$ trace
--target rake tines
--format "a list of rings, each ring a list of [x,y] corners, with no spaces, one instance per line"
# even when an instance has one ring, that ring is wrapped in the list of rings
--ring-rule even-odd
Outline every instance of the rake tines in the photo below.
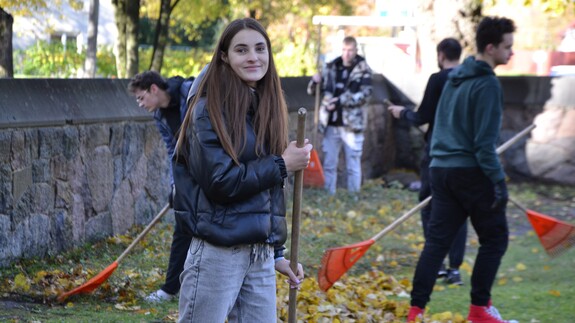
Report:
[[[322,257],[321,266],[318,275],[318,283],[321,290],[325,292],[361,258],[367,251],[371,245],[375,243],[375,240],[371,239],[357,243],[341,247],[327,249]]]
[[[550,256],[554,257],[558,256],[575,245],[575,226],[549,216],[530,210],[526,210],[527,216],[540,240],[541,243],[545,250]]]

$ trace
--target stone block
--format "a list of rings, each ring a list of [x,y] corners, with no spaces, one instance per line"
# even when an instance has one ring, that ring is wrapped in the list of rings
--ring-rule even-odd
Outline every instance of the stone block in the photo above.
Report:
[[[30,147],[26,146],[25,134],[23,130],[17,130],[12,132],[11,145],[11,149],[10,154],[11,158],[10,163],[13,169],[22,169],[31,165]]]
[[[123,151],[124,129],[124,123],[117,123],[109,125],[110,139],[109,146],[113,156],[121,156]],[[149,124],[154,124],[150,122]]]
[[[148,225],[155,216],[158,211],[159,213],[160,207],[164,206],[167,201],[162,201],[158,204],[156,203],[145,194],[141,194],[135,198],[135,224],[139,225],[144,226]]]
[[[575,144],[575,109],[567,109],[561,121],[561,123],[557,131],[557,138],[571,138],[573,141],[574,146]],[[573,102],[574,107],[575,106],[575,102]]]
[[[32,161],[32,178],[33,182],[37,183],[46,182],[52,182],[52,177],[50,164],[48,159],[37,159]]]
[[[132,192],[133,197],[137,197],[143,194],[146,195],[146,185],[147,163],[147,159],[145,155],[142,155],[137,162],[133,170],[129,175],[128,178]]]
[[[140,138],[144,138],[145,133],[143,124],[126,124],[124,130],[125,130],[124,135],[123,147],[122,151],[124,176],[127,176],[134,168],[137,161],[144,152],[144,144]]]
[[[77,127],[65,127],[63,133],[62,144],[63,156],[68,160],[76,158],[80,152],[79,147],[80,144],[79,139],[79,132]]]
[[[531,137],[532,141],[539,143],[546,143],[552,140],[556,137],[557,131],[561,124],[564,113],[563,109],[557,108],[550,108],[546,109],[533,120],[537,127],[531,132]]]
[[[73,203],[70,212],[72,228],[72,238],[75,244],[84,242],[86,237],[85,232],[86,213],[84,197],[87,196],[74,192],[73,197]]]
[[[13,208],[14,201],[13,197],[13,193],[12,174],[10,165],[5,163],[0,163],[0,214],[8,214]]]
[[[30,214],[30,216],[28,217],[17,226],[15,231],[24,232],[23,239],[21,242],[22,250],[22,256],[29,258],[36,257],[42,257],[48,254],[50,242],[50,220],[48,216],[44,214]]]
[[[73,196],[72,189],[69,183],[65,181],[60,180],[56,180],[55,183],[56,190],[55,203],[55,208],[67,209],[71,209],[71,205],[73,204]]]
[[[111,213],[108,211],[97,214],[86,221],[85,230],[85,236],[88,241],[93,241],[111,236],[114,234],[112,223]]]
[[[63,146],[62,144],[64,136],[64,132],[63,128],[58,128],[52,127],[50,128],[41,128],[38,130],[39,140],[39,158],[45,158],[49,159],[52,155],[63,155]]]
[[[99,146],[103,145],[108,146],[110,141],[110,132],[108,124],[90,124],[85,127],[86,133],[85,135],[87,140],[88,146],[93,148]]]
[[[34,160],[39,158],[39,148],[38,150],[39,144],[38,129],[34,128],[24,128],[26,144],[29,148],[30,157],[33,161]]]
[[[8,265],[7,259],[10,259],[14,257],[13,249],[11,251],[12,245],[12,234],[10,217],[4,214],[0,214],[0,266]]]
[[[542,144],[533,142],[529,142],[526,147],[527,160],[532,174],[539,177],[546,178],[548,173],[551,172],[565,162],[568,157],[565,152],[565,150],[549,143]]]
[[[33,184],[32,171],[32,167],[28,167],[15,171],[13,174],[13,196],[15,201],[19,201],[22,196],[29,188]]]
[[[57,155],[50,158],[51,162],[51,172],[54,180],[62,180],[66,181],[73,177],[77,172],[74,171],[74,165],[73,160],[69,160],[63,155]]]
[[[93,208],[96,213],[99,213],[105,210],[107,210],[110,204],[114,189],[113,176],[113,162],[111,153],[108,146],[100,146],[87,153],[91,156],[85,160],[85,171]]]
[[[73,241],[69,239],[69,235],[71,231],[71,222],[68,214],[66,210],[62,209],[56,210],[54,214],[51,218],[50,236],[49,251],[53,253],[63,251],[73,247]]]
[[[122,234],[128,231],[134,224],[135,217],[134,210],[134,199],[131,193],[130,185],[128,180],[123,180],[119,187],[114,193],[111,205],[111,212],[113,232],[114,235],[118,234]]]
[[[11,156],[11,143],[12,131],[0,131],[0,163],[2,164],[9,163]]]

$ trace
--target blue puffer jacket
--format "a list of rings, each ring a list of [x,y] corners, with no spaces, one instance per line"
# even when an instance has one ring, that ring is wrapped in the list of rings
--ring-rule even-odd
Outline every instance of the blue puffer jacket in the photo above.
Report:
[[[165,108],[160,108],[155,110],[153,117],[156,123],[156,126],[159,131],[166,146],[170,168],[169,172],[170,176],[170,184],[173,184],[173,178],[171,166],[171,162],[177,139],[175,136],[179,130],[180,127],[187,110],[187,105],[186,100],[194,79],[193,77],[185,79],[180,76],[172,77],[167,80],[168,86],[167,91],[171,98],[169,105]],[[167,114],[175,112],[179,114],[179,122],[170,126]]]
[[[282,256],[287,235],[287,227],[285,217],[284,179],[287,175],[284,161],[280,156],[270,155],[258,157],[255,152],[256,137],[252,124],[253,115],[248,115],[246,121],[247,135],[245,148],[239,157],[240,165],[236,165],[232,159],[224,150],[212,126],[206,107],[206,98],[202,97],[194,109],[191,124],[186,130],[188,141],[184,146],[180,154],[176,153],[173,164],[176,192],[174,203],[175,214],[186,224],[186,232],[192,236],[200,238],[214,245],[227,246],[262,243],[274,245],[275,258]]]

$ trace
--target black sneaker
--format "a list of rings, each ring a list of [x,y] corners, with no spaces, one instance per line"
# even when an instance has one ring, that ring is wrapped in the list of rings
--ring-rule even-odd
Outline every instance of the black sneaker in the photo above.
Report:
[[[446,284],[455,285],[463,285],[459,271],[455,269],[449,269],[445,278],[444,277],[444,281]]]
[[[442,264],[438,272],[438,278],[446,277],[448,272],[447,272],[446,268],[444,264]]]

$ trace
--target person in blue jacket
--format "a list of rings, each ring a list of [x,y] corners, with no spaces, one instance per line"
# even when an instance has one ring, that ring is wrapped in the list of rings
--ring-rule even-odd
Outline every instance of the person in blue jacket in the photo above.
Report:
[[[439,268],[461,226],[468,216],[477,234],[480,246],[475,261],[471,278],[471,302],[467,319],[470,323],[509,323],[514,321],[503,320],[497,310],[491,303],[491,290],[502,258],[507,248],[509,231],[506,216],[507,191],[504,171],[496,151],[503,114],[503,95],[501,85],[494,72],[496,66],[507,63],[513,55],[513,34],[515,30],[514,22],[508,18],[484,17],[478,25],[475,38],[478,54],[467,58],[449,74],[438,104],[430,149],[431,162],[430,171],[432,194],[432,208],[425,244],[415,270],[411,295],[411,305],[407,321],[414,322],[422,316],[433,289]]]
[[[297,288],[304,277],[303,267],[299,263],[292,272],[290,262],[283,255],[287,232],[284,186],[289,172],[302,170],[308,166],[312,146],[307,139],[303,147],[297,147],[295,141],[288,141],[288,110],[273,58],[270,39],[262,25],[252,18],[233,20],[224,30],[216,46],[212,59],[204,73],[200,73],[191,92],[191,102],[180,133],[173,164],[176,193],[174,200],[174,211],[186,224],[186,229],[192,239],[181,279],[182,285],[179,298],[179,322],[253,322],[277,322],[275,270],[287,276],[291,288]]]
[[[154,71],[146,71],[134,76],[129,82],[128,89],[134,95],[139,106],[152,113],[159,131],[167,149],[170,181],[169,203],[172,207],[174,184],[171,162],[175,147],[177,135],[184,117],[187,110],[187,96],[193,82],[193,78],[184,79],[180,76],[171,77],[167,79],[163,78],[160,74]],[[165,282],[161,288],[147,296],[146,300],[150,302],[159,302],[174,299],[180,288],[179,276],[183,269],[186,255],[191,239],[183,233],[180,221],[176,218],[168,266]]]

